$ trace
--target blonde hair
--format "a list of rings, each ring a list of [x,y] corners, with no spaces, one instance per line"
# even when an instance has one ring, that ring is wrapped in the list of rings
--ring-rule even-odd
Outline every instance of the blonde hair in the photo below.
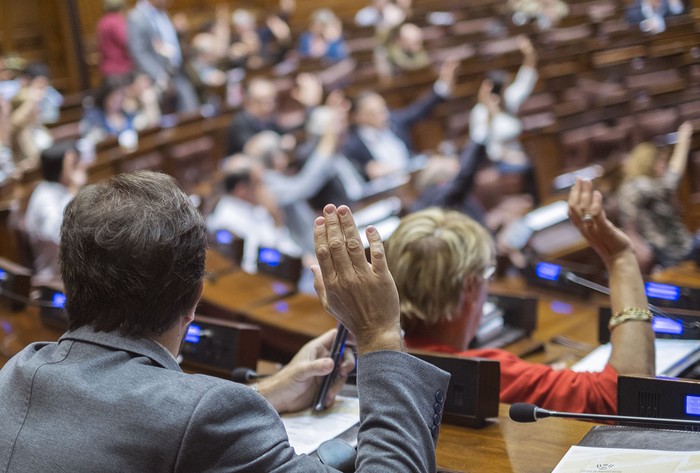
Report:
[[[624,178],[629,179],[641,176],[651,177],[655,177],[655,165],[659,156],[659,152],[656,146],[651,143],[645,142],[639,144],[633,148],[623,165]]]
[[[431,208],[405,216],[399,226],[387,241],[386,248],[387,261],[399,291],[402,324],[407,333],[419,326],[430,326],[442,321],[451,321],[456,317],[465,281],[469,279],[476,280],[493,261],[495,250],[491,235],[478,223],[462,213],[435,208]]]

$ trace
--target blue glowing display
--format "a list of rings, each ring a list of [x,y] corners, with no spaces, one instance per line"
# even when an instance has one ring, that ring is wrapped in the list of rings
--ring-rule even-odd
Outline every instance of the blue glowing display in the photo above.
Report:
[[[64,308],[66,300],[66,295],[60,292],[57,292],[53,294],[52,299],[52,305],[57,308]]]
[[[271,248],[260,248],[259,251],[258,258],[259,262],[263,263],[271,267],[276,267],[280,265],[282,259],[282,255],[278,250]]]
[[[536,273],[537,277],[547,280],[556,281],[558,278],[562,267],[554,264],[541,262],[537,264],[536,269]]]
[[[696,416],[700,415],[700,396],[687,395],[685,403],[685,413],[688,415],[696,415]]]
[[[201,327],[195,324],[191,324],[188,328],[187,333],[185,337],[185,343],[191,343],[195,344],[199,343],[201,334]]]
[[[217,230],[215,233],[215,238],[217,242],[217,243],[225,245],[231,244],[233,242],[234,238],[233,234],[227,230]]]
[[[7,279],[7,274],[5,270],[0,269],[0,281],[3,281]]]
[[[677,301],[680,297],[680,287],[670,285],[648,282],[645,285],[646,293],[648,297],[653,298],[666,300]]]
[[[683,324],[679,321],[673,320],[666,317],[657,316],[653,318],[652,327],[654,332],[658,333],[675,335],[679,335],[683,333],[684,329]]]

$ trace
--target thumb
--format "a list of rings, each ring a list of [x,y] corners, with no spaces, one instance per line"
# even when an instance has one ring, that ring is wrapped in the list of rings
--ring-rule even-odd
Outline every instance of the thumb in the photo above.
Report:
[[[329,356],[304,363],[299,367],[299,372],[298,376],[300,381],[305,381],[314,377],[324,376],[332,372],[334,365],[333,360]]]

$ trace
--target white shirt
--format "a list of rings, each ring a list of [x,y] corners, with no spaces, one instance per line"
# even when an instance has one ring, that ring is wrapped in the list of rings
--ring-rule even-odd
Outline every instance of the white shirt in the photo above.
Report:
[[[359,136],[377,162],[392,168],[399,170],[403,170],[407,167],[410,157],[410,153],[404,142],[392,131],[388,128],[381,130],[375,128],[364,126],[358,128]]]
[[[536,69],[523,65],[519,70],[513,83],[506,88],[503,94],[503,111],[492,117],[490,123],[488,109],[483,103],[476,104],[470,114],[470,135],[473,141],[485,144],[489,158],[494,161],[509,161],[509,155],[514,160],[522,159],[524,155],[518,138],[522,130],[522,125],[516,115],[523,102],[529,97],[538,79],[538,74]],[[510,164],[523,164],[520,162],[513,162]]]
[[[207,219],[207,227],[210,232],[223,229],[228,230],[245,241],[242,266],[245,271],[252,273],[257,272],[257,255],[259,247],[272,247],[287,255],[300,257],[303,251],[292,240],[286,227],[277,227],[272,216],[266,209],[230,195],[223,195],[212,213]]]
[[[25,218],[26,229],[34,255],[35,283],[47,282],[58,277],[58,245],[60,241],[60,230],[63,218],[64,209],[73,196],[62,183],[43,181],[36,186],[29,200]]]

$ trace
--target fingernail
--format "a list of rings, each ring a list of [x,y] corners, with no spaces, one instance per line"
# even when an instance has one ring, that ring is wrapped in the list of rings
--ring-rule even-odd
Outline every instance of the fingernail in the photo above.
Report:
[[[344,216],[348,214],[349,210],[349,208],[348,207],[343,205],[338,208],[338,212],[339,214]]]
[[[320,227],[324,226],[325,222],[325,221],[324,217],[318,217],[315,221],[315,225]]]
[[[335,206],[331,204],[329,204],[325,206],[323,210],[325,215],[332,215],[335,210]]]
[[[366,233],[372,234],[376,233],[376,228],[372,226],[368,226],[366,231],[368,232]]]

